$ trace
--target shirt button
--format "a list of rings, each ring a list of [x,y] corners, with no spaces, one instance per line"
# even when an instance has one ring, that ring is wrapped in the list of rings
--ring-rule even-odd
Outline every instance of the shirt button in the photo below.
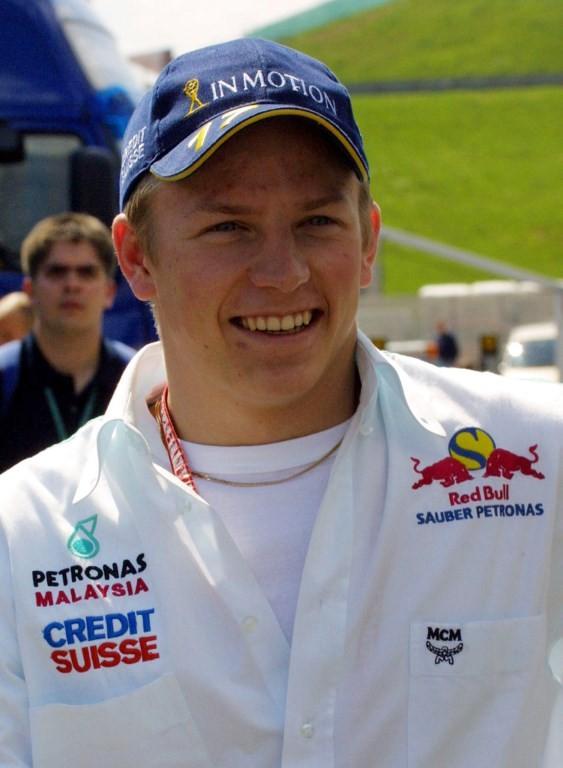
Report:
[[[257,618],[253,616],[246,616],[242,621],[242,627],[245,632],[249,634],[255,631],[257,626],[258,622]]]
[[[190,512],[192,507],[192,504],[191,500],[187,499],[183,501],[183,507],[185,512]]]
[[[374,428],[371,424],[367,423],[363,424],[360,428],[360,432],[363,436],[367,436],[373,433],[374,429]]]
[[[304,738],[309,739],[313,738],[314,732],[314,725],[310,722],[304,722],[301,727],[301,734]]]

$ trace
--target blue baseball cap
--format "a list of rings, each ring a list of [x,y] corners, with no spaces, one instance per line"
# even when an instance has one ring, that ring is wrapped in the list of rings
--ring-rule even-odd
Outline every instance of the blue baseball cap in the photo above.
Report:
[[[369,169],[360,131],[354,118],[348,91],[325,64],[296,50],[267,40],[244,38],[186,53],[171,61],[160,74],[151,90],[140,101],[131,118],[124,136],[120,182],[120,206],[124,206],[141,176],[147,172],[164,181],[180,180],[192,174],[229,138],[246,126],[273,116],[297,116],[308,118],[324,128],[340,143],[360,178],[369,179]]]

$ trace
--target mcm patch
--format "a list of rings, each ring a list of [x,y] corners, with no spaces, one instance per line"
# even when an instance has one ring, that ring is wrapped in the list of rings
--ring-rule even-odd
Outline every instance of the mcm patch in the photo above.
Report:
[[[427,628],[427,636],[426,647],[428,651],[434,655],[434,663],[437,665],[446,662],[453,667],[455,656],[461,653],[464,649],[461,628],[450,628],[430,627]],[[435,645],[434,642],[439,642],[443,645]],[[455,645],[449,645],[446,643],[455,643]]]

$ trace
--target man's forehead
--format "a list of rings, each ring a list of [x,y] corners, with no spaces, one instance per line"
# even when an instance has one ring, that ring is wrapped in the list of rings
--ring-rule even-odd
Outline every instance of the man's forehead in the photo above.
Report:
[[[229,215],[241,215],[253,213],[256,206],[251,204],[245,204],[242,197],[240,201],[233,201],[227,193],[223,195],[210,193],[200,198],[194,206],[193,212],[215,213]],[[342,187],[330,189],[327,193],[296,195],[294,199],[296,205],[304,210],[314,210],[331,205],[345,202],[347,198],[346,190]]]
[[[310,183],[306,183],[278,181],[267,174],[262,178],[255,176],[256,184],[248,183],[246,177],[233,179],[231,183],[216,183],[207,176],[194,177],[174,182],[163,182],[155,192],[156,210],[162,212],[178,205],[186,205],[192,215],[202,214],[207,215],[242,216],[255,214],[276,200],[286,209],[288,202],[292,209],[303,213],[337,205],[356,203],[359,196],[360,182],[351,170],[347,168],[340,173],[329,174],[326,168],[310,178]],[[212,174],[220,182],[225,176]]]
[[[83,240],[77,242],[73,241],[56,241],[51,247],[42,265],[43,268],[55,266],[102,266],[102,261],[97,251],[93,245],[87,241]]]

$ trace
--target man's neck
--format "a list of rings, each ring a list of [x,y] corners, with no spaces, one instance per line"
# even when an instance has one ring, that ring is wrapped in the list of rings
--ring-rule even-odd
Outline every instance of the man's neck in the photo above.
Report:
[[[36,341],[42,354],[53,368],[59,372],[73,378],[75,392],[80,392],[86,387],[96,373],[101,347],[101,333],[99,329],[89,333],[73,334],[52,334],[46,329],[37,326],[33,332]]]
[[[168,404],[177,431],[181,439],[204,444],[223,445],[257,445],[283,441],[322,431],[342,423],[351,417],[357,407],[361,385],[358,372],[355,366],[350,370],[348,379],[339,387],[332,388],[321,396],[313,391],[299,403],[294,403],[289,407],[263,408],[249,409],[248,403],[243,406],[229,408],[229,418],[225,418],[225,408],[207,408],[203,406],[195,407],[189,398],[175,396],[176,391],[183,391],[179,388],[175,389],[169,380]]]

